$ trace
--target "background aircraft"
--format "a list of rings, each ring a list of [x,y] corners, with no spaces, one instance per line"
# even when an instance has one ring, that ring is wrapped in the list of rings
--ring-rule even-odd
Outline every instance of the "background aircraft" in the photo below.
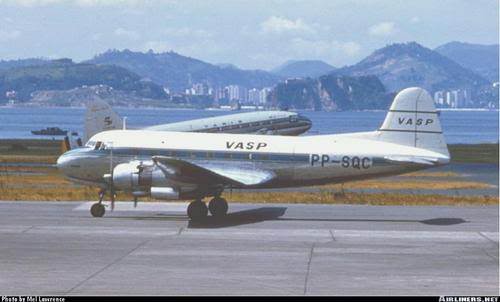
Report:
[[[117,190],[128,192],[136,199],[144,195],[166,200],[195,199],[188,205],[187,214],[192,220],[206,217],[209,210],[213,217],[227,214],[228,204],[221,194],[226,188],[265,188],[290,187],[336,183],[399,174],[449,163],[450,158],[433,100],[427,92],[420,88],[407,88],[396,96],[381,127],[377,131],[345,134],[295,137],[175,132],[143,130],[115,130],[98,133],[89,140],[85,147],[64,153],[57,161],[58,168],[71,180],[99,186],[101,190],[99,202],[91,207],[92,216],[104,216],[105,210],[102,200],[106,191],[110,192],[112,209],[114,204],[114,195]],[[213,197],[208,206],[201,199],[205,197]]]
[[[281,135],[298,135],[303,133],[310,129],[312,125],[311,121],[307,118],[295,112],[281,111],[255,111],[253,112],[239,113],[172,123],[156,125],[142,128],[144,130],[216,133],[245,133]],[[91,136],[102,131],[123,128],[123,121],[117,113],[113,111],[109,104],[101,100],[96,100],[88,104],[85,117],[85,133],[84,142],[88,141]]]

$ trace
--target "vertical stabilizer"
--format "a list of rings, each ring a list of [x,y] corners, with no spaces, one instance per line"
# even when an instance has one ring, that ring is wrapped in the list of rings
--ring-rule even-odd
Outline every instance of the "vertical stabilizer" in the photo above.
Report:
[[[433,100],[427,91],[418,87],[411,87],[403,90],[397,94],[382,125],[378,131],[378,138],[381,140],[414,147],[430,150],[448,156],[449,154],[440,123],[439,117],[434,104]]]
[[[102,100],[96,99],[98,100],[93,100],[87,103],[87,108],[85,116],[85,124],[84,143],[88,142],[88,139],[97,133],[108,130],[121,129],[122,127],[122,120],[116,112],[114,112],[109,104]]]

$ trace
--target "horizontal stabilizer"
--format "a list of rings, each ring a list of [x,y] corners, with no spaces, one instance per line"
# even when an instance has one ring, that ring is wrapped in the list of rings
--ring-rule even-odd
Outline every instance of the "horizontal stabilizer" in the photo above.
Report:
[[[405,164],[410,164],[427,165],[432,166],[440,163],[439,159],[437,158],[426,157],[416,156],[399,156],[393,155],[395,156],[385,156],[384,159],[391,162]]]
[[[275,174],[271,171],[256,169],[252,167],[239,166],[230,166],[226,164],[208,163],[194,163],[183,160],[162,156],[153,156],[153,160],[165,174],[175,178],[177,177],[180,181],[186,181],[186,179],[193,179],[198,183],[203,182],[209,184],[217,184],[243,186],[249,186],[260,185],[269,181],[275,177]]]

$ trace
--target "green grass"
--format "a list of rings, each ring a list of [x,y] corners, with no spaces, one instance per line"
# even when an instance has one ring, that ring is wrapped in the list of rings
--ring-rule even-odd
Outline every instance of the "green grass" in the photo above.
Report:
[[[452,162],[461,163],[499,163],[499,143],[495,144],[463,144],[449,145],[449,149],[451,156]]]

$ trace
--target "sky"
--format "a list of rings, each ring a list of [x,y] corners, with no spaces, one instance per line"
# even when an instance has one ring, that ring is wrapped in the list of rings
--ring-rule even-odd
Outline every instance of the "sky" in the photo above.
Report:
[[[422,0],[418,1],[376,0],[168,0],[161,1],[146,0],[0,0],[0,60],[35,57],[54,58],[68,57],[78,61],[86,60],[109,49],[124,49],[161,52],[173,50],[178,53],[213,63],[229,63],[245,69],[260,69],[269,70],[289,60],[318,59],[338,67],[356,63],[377,49],[392,43],[414,41],[431,48],[453,41],[486,44],[498,44],[499,5],[497,0]]]

